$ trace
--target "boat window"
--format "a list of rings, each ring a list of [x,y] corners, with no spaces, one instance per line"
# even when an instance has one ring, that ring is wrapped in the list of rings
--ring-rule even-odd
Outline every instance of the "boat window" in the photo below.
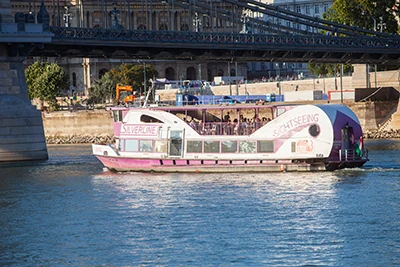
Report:
[[[219,153],[219,148],[220,142],[218,141],[204,141],[204,153]]]
[[[237,141],[222,141],[221,144],[221,152],[224,153],[236,153],[237,151]]]
[[[277,108],[277,116],[279,116],[286,112],[286,109],[284,108]]]
[[[296,152],[296,142],[291,142],[291,152],[294,153]]]
[[[131,152],[135,152],[139,151],[139,141],[137,140],[125,140],[125,151]],[[122,139],[121,141],[123,141]]]
[[[140,120],[141,122],[148,123],[163,123],[163,121],[161,121],[151,116],[147,115],[141,115]]]
[[[122,121],[123,117],[123,115],[122,110],[115,110],[111,112],[113,112],[113,114],[114,122],[118,122]]]
[[[202,141],[187,141],[187,153],[202,153]]]
[[[172,156],[181,156],[182,154],[182,140],[180,139],[171,139],[170,142],[170,148],[169,155]]]
[[[274,145],[273,141],[257,141],[257,149],[259,153],[265,153],[265,152],[269,153],[273,153],[274,151]]]
[[[165,140],[158,140],[156,141],[155,142],[155,152],[163,153],[167,153],[168,142]]]
[[[141,140],[140,143],[140,152],[152,152],[153,148],[152,140]]]
[[[239,144],[239,152],[242,153],[255,153],[256,151],[256,145],[255,141],[240,141]]]
[[[318,136],[320,132],[320,128],[319,125],[315,124],[312,124],[309,128],[309,134],[314,137],[317,137]]]
[[[182,139],[182,131],[170,131],[170,138],[173,139]]]

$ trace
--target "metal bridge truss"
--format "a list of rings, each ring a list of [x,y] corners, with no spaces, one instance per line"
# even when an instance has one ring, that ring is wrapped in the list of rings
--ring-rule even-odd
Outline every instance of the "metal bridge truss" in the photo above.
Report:
[[[223,20],[226,25],[230,24],[231,28],[225,28],[225,32],[213,32],[214,27],[198,27],[193,26],[192,31],[170,31],[124,30],[92,28],[49,27],[54,35],[52,43],[46,44],[43,50],[34,50],[34,55],[49,56],[56,54],[61,56],[126,58],[172,60],[218,60],[244,62],[259,61],[360,63],[398,63],[400,58],[400,37],[388,34],[326,21],[315,17],[311,17],[288,10],[250,0],[199,1],[193,0],[165,0],[170,9],[180,8],[189,14],[189,18],[201,18],[208,17],[211,24],[218,20]],[[305,28],[312,29],[308,32]]]

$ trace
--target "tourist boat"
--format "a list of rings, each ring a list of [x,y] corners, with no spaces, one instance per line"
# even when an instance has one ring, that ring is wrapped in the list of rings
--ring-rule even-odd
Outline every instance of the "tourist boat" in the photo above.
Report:
[[[328,171],[345,168],[361,167],[368,159],[362,140],[362,129],[356,115],[347,106],[335,104],[309,105],[252,105],[204,106],[198,105],[142,108],[118,107],[109,108],[113,119],[115,144],[93,144],[93,153],[109,170],[120,172],[130,171],[139,172],[246,172],[315,171]]]

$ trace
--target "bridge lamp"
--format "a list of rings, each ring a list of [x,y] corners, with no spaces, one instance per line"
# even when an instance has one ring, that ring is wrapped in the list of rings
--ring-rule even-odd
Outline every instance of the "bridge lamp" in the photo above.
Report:
[[[65,10],[63,15],[63,19],[65,24],[65,27],[70,27],[71,25],[70,21],[72,17],[72,15],[73,14],[69,13],[69,7],[67,6],[64,7]]]

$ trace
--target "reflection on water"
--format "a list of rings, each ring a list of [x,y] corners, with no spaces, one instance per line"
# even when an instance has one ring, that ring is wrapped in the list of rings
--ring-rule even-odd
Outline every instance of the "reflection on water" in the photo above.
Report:
[[[400,150],[400,140],[398,139],[377,139],[375,140],[365,140],[364,143],[367,149],[370,150],[377,150],[381,151],[390,150]]]
[[[49,146],[49,162],[1,164],[0,195],[0,266],[224,266],[228,265],[241,266],[400,266],[400,226],[398,219],[400,212],[399,151],[379,148],[397,146],[385,142],[381,145],[368,141],[367,146],[370,150],[370,160],[364,168],[329,172],[302,173],[194,174],[113,173],[103,169],[101,163],[91,155],[90,146]]]

